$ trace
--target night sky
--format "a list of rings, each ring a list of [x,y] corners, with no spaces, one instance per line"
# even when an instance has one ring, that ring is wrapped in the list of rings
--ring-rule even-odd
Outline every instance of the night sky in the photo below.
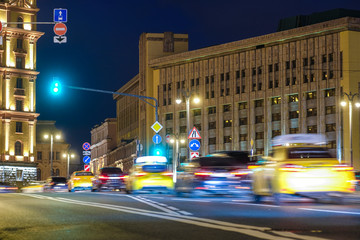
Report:
[[[50,93],[50,84],[53,78],[57,78],[67,85],[92,88],[113,91],[117,90],[138,73],[138,42],[141,33],[146,32],[160,33],[166,31],[189,34],[189,50],[193,50],[275,32],[279,19],[299,15],[304,15],[336,8],[343,8],[360,10],[360,0],[312,0],[300,1],[284,0],[280,1],[206,0],[136,0],[132,1],[118,0],[37,0],[40,10],[38,14],[38,22],[52,22],[54,8],[68,8],[67,37],[67,44],[53,44],[53,25],[38,25],[38,31],[45,32],[44,36],[39,39],[37,46],[37,69],[40,73],[37,79],[37,113],[40,113],[39,120],[55,120],[57,128],[63,131],[67,142],[71,143],[71,148],[80,154],[82,142],[91,141],[90,132],[93,127],[110,117],[116,117],[116,106],[111,94],[96,93],[63,88],[61,95],[55,96]]]

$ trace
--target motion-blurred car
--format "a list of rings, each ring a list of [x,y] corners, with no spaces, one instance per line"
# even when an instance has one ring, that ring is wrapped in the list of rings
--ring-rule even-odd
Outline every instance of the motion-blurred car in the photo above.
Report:
[[[36,193],[43,192],[44,190],[44,186],[46,182],[44,181],[33,181],[31,182],[26,186],[20,189],[24,193]]]
[[[136,159],[134,166],[130,170],[129,176],[126,181],[126,193],[153,192],[172,192],[174,187],[173,180],[173,175],[168,166],[166,157],[156,156],[144,156]]]
[[[93,187],[92,180],[94,177],[93,173],[92,172],[84,171],[76,171],[74,172],[73,172],[68,182],[68,191],[71,192],[79,191],[84,190],[92,190],[92,185]]]
[[[360,191],[360,171],[356,171],[355,173],[356,183],[356,191]]]
[[[127,174],[123,173],[121,169],[116,167],[107,167],[100,169],[100,173],[93,178],[93,182],[92,191],[113,190],[125,190],[125,179],[127,178]]]
[[[44,185],[44,189],[43,187],[44,192],[62,192],[67,191],[67,180],[65,177],[53,176],[47,179]]]
[[[178,174],[175,189],[178,196],[184,193],[191,194],[242,194],[251,192],[251,181],[252,169],[256,167],[255,162],[249,158],[248,152],[240,151],[227,151],[225,152],[219,152],[203,157],[197,158],[186,164],[183,164],[183,171],[179,171]]]
[[[292,134],[288,135],[277,136],[273,140],[273,150],[271,156],[265,161],[261,167],[254,169],[253,178],[253,190],[255,201],[260,203],[262,196],[273,196],[276,204],[280,204],[283,196],[286,194],[309,197],[319,201],[326,198],[336,201],[340,203],[343,195],[354,192],[355,188],[355,180],[353,168],[344,164],[340,164],[336,158],[332,156],[327,148],[322,146],[327,143],[325,136],[314,134]]]
[[[0,193],[13,193],[17,192],[18,188],[14,186],[12,186],[8,183],[2,182],[0,182]]]

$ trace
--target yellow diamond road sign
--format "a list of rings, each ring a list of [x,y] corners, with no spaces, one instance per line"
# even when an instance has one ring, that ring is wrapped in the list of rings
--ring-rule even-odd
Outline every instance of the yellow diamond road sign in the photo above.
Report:
[[[151,127],[157,134],[163,127],[157,120]]]

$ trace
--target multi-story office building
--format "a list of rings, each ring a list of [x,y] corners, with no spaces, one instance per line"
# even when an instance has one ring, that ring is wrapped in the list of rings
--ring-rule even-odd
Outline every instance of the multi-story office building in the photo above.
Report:
[[[290,22],[282,22],[282,31],[252,38],[187,52],[187,35],[178,36],[170,33],[160,34],[143,34],[140,39],[140,67],[138,81],[139,94],[156,97],[159,102],[159,122],[165,126],[160,133],[164,138],[166,134],[179,134],[187,137],[185,104],[175,104],[176,98],[183,97],[182,90],[188,90],[202,99],[200,104],[190,104],[190,125],[198,128],[202,137],[200,153],[204,155],[219,150],[253,150],[255,154],[268,154],[271,147],[271,138],[282,134],[301,133],[318,133],[325,134],[329,141],[328,146],[338,158],[350,163],[350,150],[353,149],[353,160],[356,168],[360,168],[360,149],[356,147],[360,144],[359,123],[359,110],[354,108],[352,117],[353,147],[350,146],[349,107],[340,107],[340,101],[344,99],[344,93],[354,93],[359,91],[360,72],[357,64],[360,60],[360,17],[359,12],[342,12],[337,19],[305,23],[301,26],[296,25],[288,27]],[[143,154],[148,154],[153,133],[150,127],[154,121],[154,109],[140,101],[138,138],[147,144]],[[117,131],[123,131],[129,126],[124,126]],[[359,17],[341,17],[346,16],[358,15]]]
[[[36,0],[28,1],[0,1],[0,20],[4,26],[0,34],[2,39],[0,47],[0,87],[1,85],[0,97],[0,180],[11,182],[21,182],[30,180],[36,178],[35,152],[36,142],[36,120],[39,114],[36,111],[36,94],[35,90],[36,86],[36,79],[39,72],[36,71],[36,42],[44,34],[35,30],[37,25],[27,24],[25,22],[36,22],[36,15],[39,10],[36,6]]]
[[[100,169],[103,167],[108,166],[110,162],[108,161],[110,152],[116,148],[116,123],[117,123],[115,118],[107,118],[104,122],[99,125],[94,126],[91,132],[91,156],[90,169],[94,174],[98,174]]]
[[[37,180],[46,180],[51,174],[51,164],[52,166],[52,176],[59,176],[68,177],[67,175],[70,162],[76,160],[70,158],[69,153],[71,155],[70,149],[70,145],[65,141],[65,137],[62,131],[56,128],[55,121],[38,121],[37,124],[36,136],[37,150],[36,154],[37,172]],[[52,148],[52,157],[51,154],[51,134],[53,139]],[[52,164],[50,163],[52,158]]]

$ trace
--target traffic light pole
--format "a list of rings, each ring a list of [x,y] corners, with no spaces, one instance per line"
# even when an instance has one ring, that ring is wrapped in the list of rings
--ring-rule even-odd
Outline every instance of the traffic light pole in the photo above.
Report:
[[[155,118],[156,116],[156,121],[158,121],[158,101],[156,98],[152,97],[131,94],[125,93],[116,92],[104,90],[94,89],[81,87],[71,86],[64,86],[73,89],[80,90],[96,92],[110,94],[114,94],[126,96],[134,97],[138,98],[144,102],[155,108],[156,113]],[[156,103],[154,104],[150,103],[148,100],[152,100]]]

